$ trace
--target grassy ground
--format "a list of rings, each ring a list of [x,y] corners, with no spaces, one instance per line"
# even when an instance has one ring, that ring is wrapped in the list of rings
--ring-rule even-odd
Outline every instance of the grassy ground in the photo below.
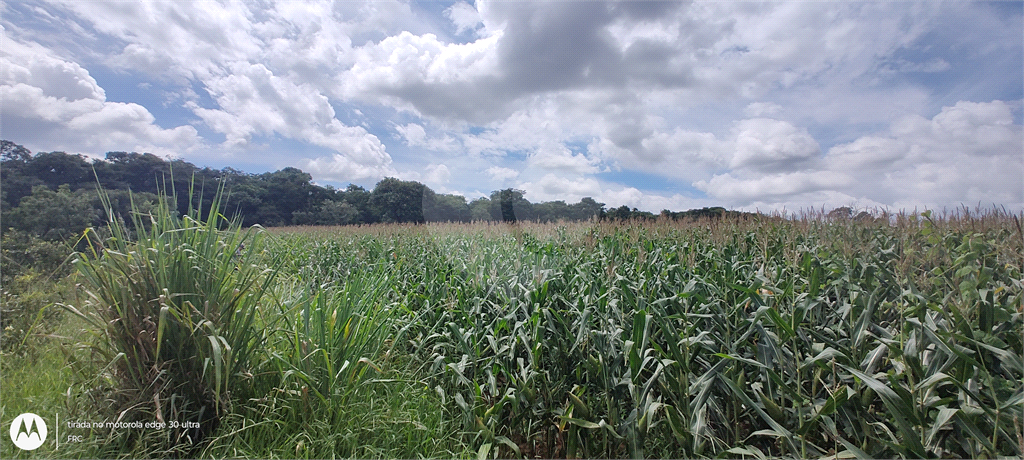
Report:
[[[958,215],[901,215],[866,221],[774,218],[644,223],[413,225],[282,229],[253,233],[219,223],[176,221],[85,262],[82,295],[56,335],[77,338],[84,327],[93,333],[82,341],[50,340],[34,359],[2,356],[2,422],[26,410],[93,419],[202,423],[199,429],[96,431],[57,452],[44,446],[29,457],[138,457],[171,456],[295,458],[530,457],[985,457],[1022,455],[1024,391],[1022,277],[1024,247],[1018,215],[962,212]],[[26,456],[2,439],[0,457]],[[76,342],[95,346],[68,355]]]
[[[95,412],[90,408],[77,407],[77,395],[82,389],[81,383],[89,378],[88,373],[97,371],[89,365],[83,366],[77,363],[84,355],[79,347],[84,323],[72,317],[64,316],[57,330],[38,341],[31,351],[23,355],[8,353],[0,354],[0,418],[3,422],[3,435],[0,439],[0,458],[40,458],[91,457],[95,450],[66,444],[66,438],[62,440],[59,449],[54,442],[47,442],[35,451],[27,452],[15,447],[7,434],[11,420],[19,414],[26,412],[36,413],[45,419],[49,429],[48,439],[52,441],[56,438],[55,424],[58,417],[64,422],[70,419],[91,418]],[[67,430],[62,430],[62,434],[67,434]]]

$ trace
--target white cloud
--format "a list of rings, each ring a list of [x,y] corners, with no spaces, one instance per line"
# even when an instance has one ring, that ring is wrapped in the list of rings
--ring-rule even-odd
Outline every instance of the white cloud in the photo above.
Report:
[[[1024,136],[1020,125],[1015,125],[1009,105],[1001,101],[982,103],[961,101],[928,119],[916,116],[906,117],[892,124],[888,133],[864,136],[851,142],[834,146],[812,168],[796,172],[746,169],[738,173],[730,172],[715,175],[709,180],[696,181],[693,185],[714,198],[745,207],[757,205],[778,208],[785,206],[790,209],[815,207],[830,199],[831,205],[844,205],[855,202],[865,206],[904,206],[955,207],[961,204],[976,205],[1002,204],[1014,208],[1024,207],[1024,190],[1021,186],[1024,169],[1021,159]]]
[[[15,40],[3,31],[0,37],[4,44],[0,52],[0,94],[3,137],[36,150],[65,150],[69,152],[96,155],[109,150],[128,150],[166,155],[172,155],[193,150],[202,145],[202,140],[191,125],[165,129],[157,125],[153,116],[145,107],[132,103],[108,102],[104,91],[85,68],[56,56],[48,49],[36,43]]]
[[[598,194],[599,201],[608,203],[611,206],[619,205],[620,206],[624,205],[633,208],[638,208],[642,206],[646,209],[645,202],[645,196],[643,192],[633,187],[623,187],[618,189],[606,189]]]
[[[910,146],[905,142],[888,137],[870,136],[863,136],[852,142],[832,147],[828,152],[827,161],[832,168],[849,171],[872,172],[881,172],[891,168],[900,160],[906,158],[909,152]]]
[[[798,129],[788,122],[765,118],[757,118],[739,121],[734,128],[735,136],[735,152],[729,165],[733,168],[756,168],[776,171],[799,169],[819,155],[820,149],[818,144],[805,129]]]
[[[396,172],[389,164],[381,165],[368,165],[357,162],[347,156],[339,154],[311,159],[299,160],[298,164],[301,169],[310,173],[316,181],[353,182],[363,179],[377,179],[387,176],[398,176]]]
[[[752,117],[775,116],[780,114],[783,110],[782,106],[769,102],[751,102],[744,110],[745,116]]]
[[[736,178],[730,173],[713,176],[710,181],[699,181],[693,185],[697,188],[707,192],[717,198],[745,204],[756,199],[769,200],[773,199],[782,200],[790,196],[844,187],[854,183],[854,179],[848,175],[831,171],[821,172],[799,172],[775,174],[746,180]]]
[[[631,149],[623,148],[608,140],[603,138],[591,144],[590,150],[606,158],[618,160],[620,168],[642,170],[668,177],[692,180],[722,172],[727,168],[738,170],[775,171],[794,170],[813,166],[820,155],[820,148],[816,140],[803,128],[797,128],[789,122],[767,118],[753,118],[734,122],[727,137],[720,138],[711,133],[694,131],[676,128],[670,132],[656,131],[639,141],[637,147]]]
[[[89,22],[97,31],[119,39],[125,44],[122,53],[110,56],[110,62],[114,65],[170,79],[201,79],[218,74],[220,62],[245,60],[262,52],[264,43],[253,35],[253,25],[250,20],[251,12],[244,3],[192,2],[181,3],[171,2],[102,3],[69,1],[63,6]]]
[[[503,107],[498,85],[493,84],[498,70],[494,48],[501,34],[464,44],[445,44],[433,34],[418,36],[405,31],[395,36],[388,37],[375,44],[371,43],[354,50],[355,63],[338,77],[340,97],[387,105],[421,115],[444,119],[480,119]]]
[[[442,185],[449,183],[451,180],[451,174],[447,166],[443,164],[430,164],[425,169],[424,181],[429,185],[431,184]]]
[[[472,31],[482,24],[482,20],[478,11],[472,6],[463,1],[459,1],[444,11],[446,15],[456,27],[456,33],[460,34],[468,30]]]
[[[600,184],[595,178],[568,178],[551,174],[547,174],[534,182],[521,182],[515,188],[526,191],[526,198],[533,202],[556,200],[560,199],[569,202],[574,202],[586,196],[596,197],[602,192]]]
[[[465,81],[493,74],[492,61],[487,59],[488,52],[493,45],[494,39],[483,39],[467,44],[447,44],[441,41],[433,34],[418,36],[405,31],[396,36],[389,37],[376,44],[370,44],[357,50],[357,60],[348,77],[354,77],[353,88],[363,87],[378,88],[418,83],[447,83],[457,81]]]
[[[447,165],[443,164],[432,164],[417,170],[408,170],[395,173],[390,175],[408,181],[414,181],[422,183],[426,185],[436,192],[441,193],[449,193],[450,189],[446,186],[451,182],[451,173]]]
[[[690,166],[711,167],[718,167],[723,166],[729,153],[732,149],[731,145],[719,140],[712,133],[690,131],[677,127],[672,133],[656,132],[650,137],[642,141],[642,145],[648,152],[652,152],[650,158],[666,159],[665,163],[684,163]],[[666,164],[659,164],[659,166],[669,166]]]
[[[225,134],[228,147],[243,147],[248,145],[254,135],[280,135],[328,148],[345,157],[346,161],[340,161],[336,155],[329,160],[324,157],[310,163],[331,177],[366,178],[372,172],[380,174],[390,171],[391,158],[378,138],[359,126],[346,126],[335,118],[335,112],[328,99],[309,85],[297,85],[288,79],[276,76],[262,64],[247,65],[233,65],[233,74],[211,79],[207,82],[207,90],[217,101],[220,109],[207,109],[189,101],[188,106],[212,128]]]
[[[403,126],[397,126],[396,129],[404,138],[407,145],[414,146],[419,146],[423,145],[426,138],[426,133],[422,125],[411,123]]]
[[[446,133],[440,137],[433,137],[428,134],[422,125],[414,123],[410,123],[405,125],[396,125],[394,129],[400,134],[405,144],[411,147],[422,148],[429,151],[442,152],[452,152],[462,149],[458,141]]]
[[[494,166],[492,166],[485,171],[493,180],[499,182],[503,182],[508,180],[517,178],[519,175],[519,171],[509,168]]]
[[[76,63],[63,60],[53,55],[51,51],[36,43],[27,43],[13,40],[3,32],[4,46],[0,51],[4,64],[0,69],[0,81],[9,86],[20,84],[41,89],[41,93],[53,98],[74,101],[83,99],[104,100],[106,96],[104,91],[91,76],[88,71]]]
[[[580,153],[574,153],[560,144],[541,148],[531,153],[528,157],[528,164],[532,167],[547,171],[553,170],[571,174],[579,174],[594,173],[599,171],[598,164],[598,160],[589,158],[585,155]]]

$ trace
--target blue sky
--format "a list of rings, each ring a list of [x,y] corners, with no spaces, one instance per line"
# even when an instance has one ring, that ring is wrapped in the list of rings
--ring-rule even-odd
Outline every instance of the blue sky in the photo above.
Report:
[[[596,199],[610,206],[625,205],[655,212],[713,206],[759,211],[852,207],[898,210],[982,205],[1024,210],[1024,138],[1021,133],[1024,92],[1024,3],[905,2],[400,2],[71,2],[7,2],[0,4],[0,136],[36,151],[62,150],[101,158],[106,151],[149,152],[206,166],[261,172],[292,166],[308,171],[318,184],[342,187],[350,183],[371,187],[386,176],[421,181],[437,191],[475,197],[509,186],[524,190],[531,201]]]

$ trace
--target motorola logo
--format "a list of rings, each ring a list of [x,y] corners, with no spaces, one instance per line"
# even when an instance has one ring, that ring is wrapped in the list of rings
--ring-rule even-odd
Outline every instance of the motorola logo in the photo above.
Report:
[[[33,413],[23,413],[15,418],[10,427],[10,433],[11,439],[16,446],[23,450],[34,450],[42,445],[47,435],[47,427],[45,421],[39,416]]]

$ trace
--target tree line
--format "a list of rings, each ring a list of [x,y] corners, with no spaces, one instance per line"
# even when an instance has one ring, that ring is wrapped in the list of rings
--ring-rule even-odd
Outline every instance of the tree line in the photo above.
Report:
[[[293,225],[349,225],[353,224],[494,221],[576,221],[594,219],[656,219],[659,215],[623,206],[611,209],[589,197],[572,204],[561,201],[530,203],[523,191],[509,188],[469,201],[461,195],[436,193],[424,184],[390,177],[381,180],[371,191],[355,184],[342,189],[314,184],[310,174],[293,167],[260,174],[252,174],[230,168],[219,169],[201,168],[180,159],[166,160],[150,153],[108,152],[103,159],[88,159],[84,156],[57,151],[33,153],[24,147],[3,139],[0,144],[0,231],[11,229],[27,232],[50,241],[65,239],[87,227],[101,225],[104,216],[97,192],[97,185],[108,192],[115,212],[127,213],[133,200],[137,208],[146,209],[164,196],[176,196],[176,207],[183,215],[191,207],[208,210],[214,190],[223,183],[226,193],[222,211],[246,225],[280,226]],[[673,219],[738,214],[721,208],[705,208],[682,212],[662,211],[660,216]]]

